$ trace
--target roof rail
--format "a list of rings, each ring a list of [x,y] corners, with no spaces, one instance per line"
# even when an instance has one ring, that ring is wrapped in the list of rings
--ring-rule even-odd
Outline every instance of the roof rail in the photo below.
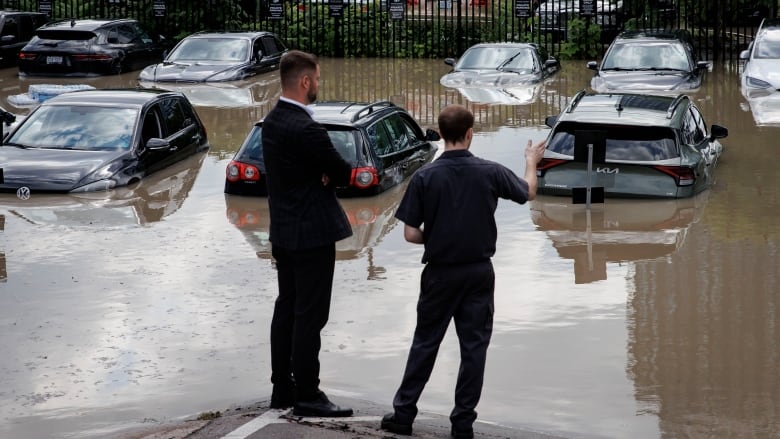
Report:
[[[675,97],[673,101],[670,104],[667,110],[666,117],[667,119],[671,119],[672,115],[673,115],[676,108],[682,101],[687,99],[689,100],[688,96],[684,94],[679,94],[679,95]]]
[[[586,95],[586,91],[587,90],[583,89],[574,96],[566,109],[566,113],[571,113],[575,108],[578,104],[582,97]]]
[[[366,116],[381,108],[390,107],[395,107],[396,105],[390,101],[385,100],[372,103],[355,113],[351,119],[351,122],[355,122],[361,118]]]

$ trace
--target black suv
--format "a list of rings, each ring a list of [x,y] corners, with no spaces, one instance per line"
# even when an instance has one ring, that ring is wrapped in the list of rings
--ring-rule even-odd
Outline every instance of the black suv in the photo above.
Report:
[[[595,61],[587,62],[587,68],[596,71],[591,81],[591,87],[594,91],[602,93],[617,92],[670,92],[675,93],[686,92],[698,89],[701,85],[705,72],[710,67],[710,62],[700,60],[691,35],[688,31],[683,29],[673,30],[654,29],[656,30],[627,31],[621,32],[609,46],[600,65]]]
[[[389,101],[379,101],[371,104],[351,102],[329,102],[317,103],[310,106],[314,113],[313,118],[324,125],[334,146],[353,167],[350,184],[336,191],[341,196],[370,195],[378,193],[398,184],[415,172],[419,167],[433,159],[438,146],[431,142],[441,138],[435,130],[429,129],[424,132],[408,112]],[[226,169],[225,193],[244,195],[267,195],[261,136],[263,121],[256,123]]]
[[[49,23],[37,29],[33,38],[19,53],[19,75],[74,76],[91,76],[105,74],[114,74],[140,69],[154,63],[161,61],[165,46],[164,38],[150,33],[134,19],[105,20],[101,19],[68,19]]]
[[[7,10],[0,10],[0,65],[11,65],[16,63],[18,55],[20,51],[34,35],[35,30],[49,21],[48,17],[42,13]]]

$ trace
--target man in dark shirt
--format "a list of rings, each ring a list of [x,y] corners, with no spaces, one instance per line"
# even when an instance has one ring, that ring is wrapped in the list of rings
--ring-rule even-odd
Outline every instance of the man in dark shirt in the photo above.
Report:
[[[347,218],[335,195],[334,186],[347,185],[351,176],[351,165],[345,161],[333,146],[325,128],[313,120],[308,105],[315,102],[319,85],[320,70],[317,58],[313,55],[298,51],[288,51],[280,61],[280,73],[282,90],[280,100],[264,119],[262,137],[270,217],[270,239],[277,270],[279,293],[275,305],[271,326],[272,408],[294,407],[293,414],[299,416],[352,416],[352,410],[334,405],[319,388],[319,352],[321,345],[320,333],[328,320],[335,264],[335,242],[350,236],[353,232]]]
[[[472,140],[474,117],[470,111],[460,105],[449,105],[441,113],[437,122],[446,147],[439,158],[413,175],[395,216],[405,223],[404,236],[407,241],[425,245],[422,262],[426,264],[421,277],[421,289],[417,309],[417,322],[402,382],[393,400],[394,412],[384,416],[380,427],[397,434],[410,435],[417,412],[417,402],[432,371],[439,347],[450,321],[454,319],[460,345],[461,361],[455,392],[455,406],[451,413],[452,436],[458,438],[473,438],[473,424],[477,416],[475,409],[481,395],[487,350],[492,331],[494,294],[494,274],[491,259],[495,252],[497,230],[494,215],[499,197],[522,203],[535,198],[537,186],[536,167],[543,155],[546,144],[542,141],[534,145],[530,140],[525,149],[526,165],[524,179],[520,179],[510,170],[502,165],[473,156],[468,150]]]

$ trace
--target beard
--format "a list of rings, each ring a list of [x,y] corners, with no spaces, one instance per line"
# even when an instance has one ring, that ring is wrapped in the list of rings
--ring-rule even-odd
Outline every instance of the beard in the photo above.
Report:
[[[317,96],[317,92],[312,90],[309,90],[307,93],[307,99],[309,104],[316,102]]]

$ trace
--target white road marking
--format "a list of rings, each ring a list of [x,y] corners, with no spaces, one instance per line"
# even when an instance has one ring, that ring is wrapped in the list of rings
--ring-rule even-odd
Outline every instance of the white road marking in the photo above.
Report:
[[[340,423],[363,422],[372,422],[381,423],[382,416],[356,416],[339,418],[329,417],[297,417],[290,415],[292,409],[279,410],[281,409],[271,409],[221,438],[222,439],[245,439],[268,425],[293,422],[306,423]],[[432,419],[425,416],[417,416],[416,420]],[[292,418],[283,418],[288,415]]]

